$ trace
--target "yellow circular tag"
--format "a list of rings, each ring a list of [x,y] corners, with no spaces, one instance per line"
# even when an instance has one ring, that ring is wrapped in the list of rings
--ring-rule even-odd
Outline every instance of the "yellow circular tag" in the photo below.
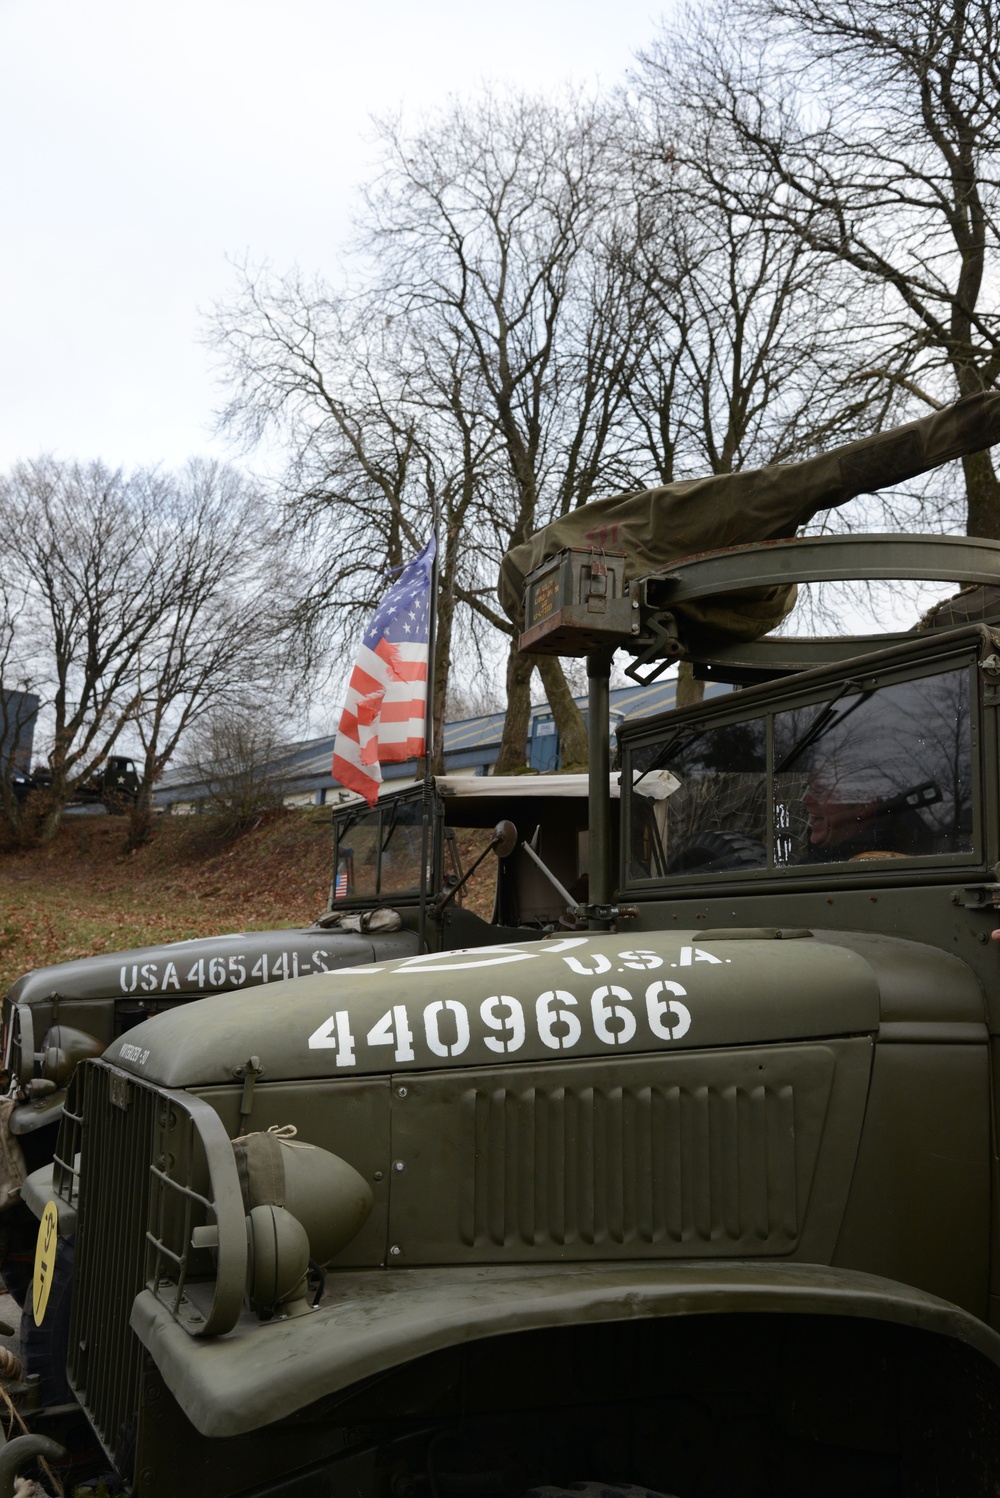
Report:
[[[48,1201],[41,1218],[36,1247],[33,1284],[33,1315],[36,1326],[42,1323],[47,1307],[54,1272],[58,1235],[57,1231],[58,1219],[57,1207],[53,1201]]]

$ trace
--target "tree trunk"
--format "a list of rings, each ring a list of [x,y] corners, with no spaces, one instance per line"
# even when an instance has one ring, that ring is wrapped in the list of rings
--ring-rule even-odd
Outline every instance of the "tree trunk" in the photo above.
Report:
[[[152,832],[152,817],[151,786],[149,780],[145,774],[140,783],[138,794],[129,811],[129,822],[125,845],[126,851],[133,851],[141,847],[151,840]]]
[[[966,456],[962,458],[967,494],[967,535],[1000,540],[1000,482],[997,478],[990,451],[986,449]]]
[[[517,651],[516,642],[512,641],[509,650],[506,679],[507,707],[499,756],[494,769],[494,774],[502,774],[525,768],[527,761],[527,744],[530,715],[530,682],[537,658]]]
[[[547,699],[552,710],[560,742],[560,768],[566,769],[572,766],[586,766],[588,759],[588,735],[582,712],[574,701],[559,658],[553,655],[538,655],[532,658],[537,665]]]
[[[65,804],[65,792],[61,795],[55,794],[55,786],[40,793],[45,796],[45,805],[39,816],[37,842],[43,846],[53,841],[61,823]]]
[[[675,704],[676,709],[685,708],[699,704],[704,698],[704,682],[693,677],[693,667],[690,661],[684,660],[679,663],[676,691]]]

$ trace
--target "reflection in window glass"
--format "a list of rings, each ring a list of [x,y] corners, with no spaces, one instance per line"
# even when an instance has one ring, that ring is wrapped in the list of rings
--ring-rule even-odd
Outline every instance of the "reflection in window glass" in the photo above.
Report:
[[[775,716],[774,734],[775,861],[778,865],[936,855],[969,851],[972,846],[972,798],[968,671],[962,670],[848,695]]]
[[[766,791],[766,720],[756,719],[687,733],[682,729],[634,753],[631,759],[633,786],[631,801],[631,876],[638,879],[695,872],[708,873],[766,865],[767,796]]]

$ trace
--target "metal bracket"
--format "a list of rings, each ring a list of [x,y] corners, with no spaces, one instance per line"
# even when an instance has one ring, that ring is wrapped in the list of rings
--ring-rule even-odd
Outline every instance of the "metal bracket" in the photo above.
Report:
[[[586,917],[591,920],[610,921],[620,919],[636,919],[639,913],[637,906],[619,906],[611,904],[588,904],[586,908]]]
[[[1000,701],[1000,655],[994,652],[988,655],[979,662],[979,669],[983,677],[983,701],[985,706],[996,706]]]
[[[654,682],[683,655],[683,647],[680,641],[676,621],[672,613],[666,611],[646,617],[645,624],[652,638],[629,666],[624,667],[625,674],[640,685],[646,686]],[[644,676],[640,674],[639,667],[651,661],[656,661],[654,668]]]
[[[246,1063],[233,1069],[233,1075],[238,1080],[243,1078],[244,1084],[240,1107],[240,1122],[239,1129],[240,1135],[244,1133],[252,1111],[255,1081],[264,1075],[265,1070],[261,1065],[259,1057],[254,1055],[250,1057]]]
[[[965,887],[952,892],[951,899],[953,904],[970,909],[1000,909],[1000,883],[992,883]]]

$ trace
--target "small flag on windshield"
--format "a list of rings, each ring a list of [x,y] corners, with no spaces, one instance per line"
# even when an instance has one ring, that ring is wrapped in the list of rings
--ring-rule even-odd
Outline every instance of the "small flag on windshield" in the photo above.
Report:
[[[378,610],[365,634],[351,677],[338,729],[332,766],[333,777],[374,805],[382,779],[379,764],[403,762],[424,754],[432,579],[436,540],[432,536],[416,558],[406,564]]]

